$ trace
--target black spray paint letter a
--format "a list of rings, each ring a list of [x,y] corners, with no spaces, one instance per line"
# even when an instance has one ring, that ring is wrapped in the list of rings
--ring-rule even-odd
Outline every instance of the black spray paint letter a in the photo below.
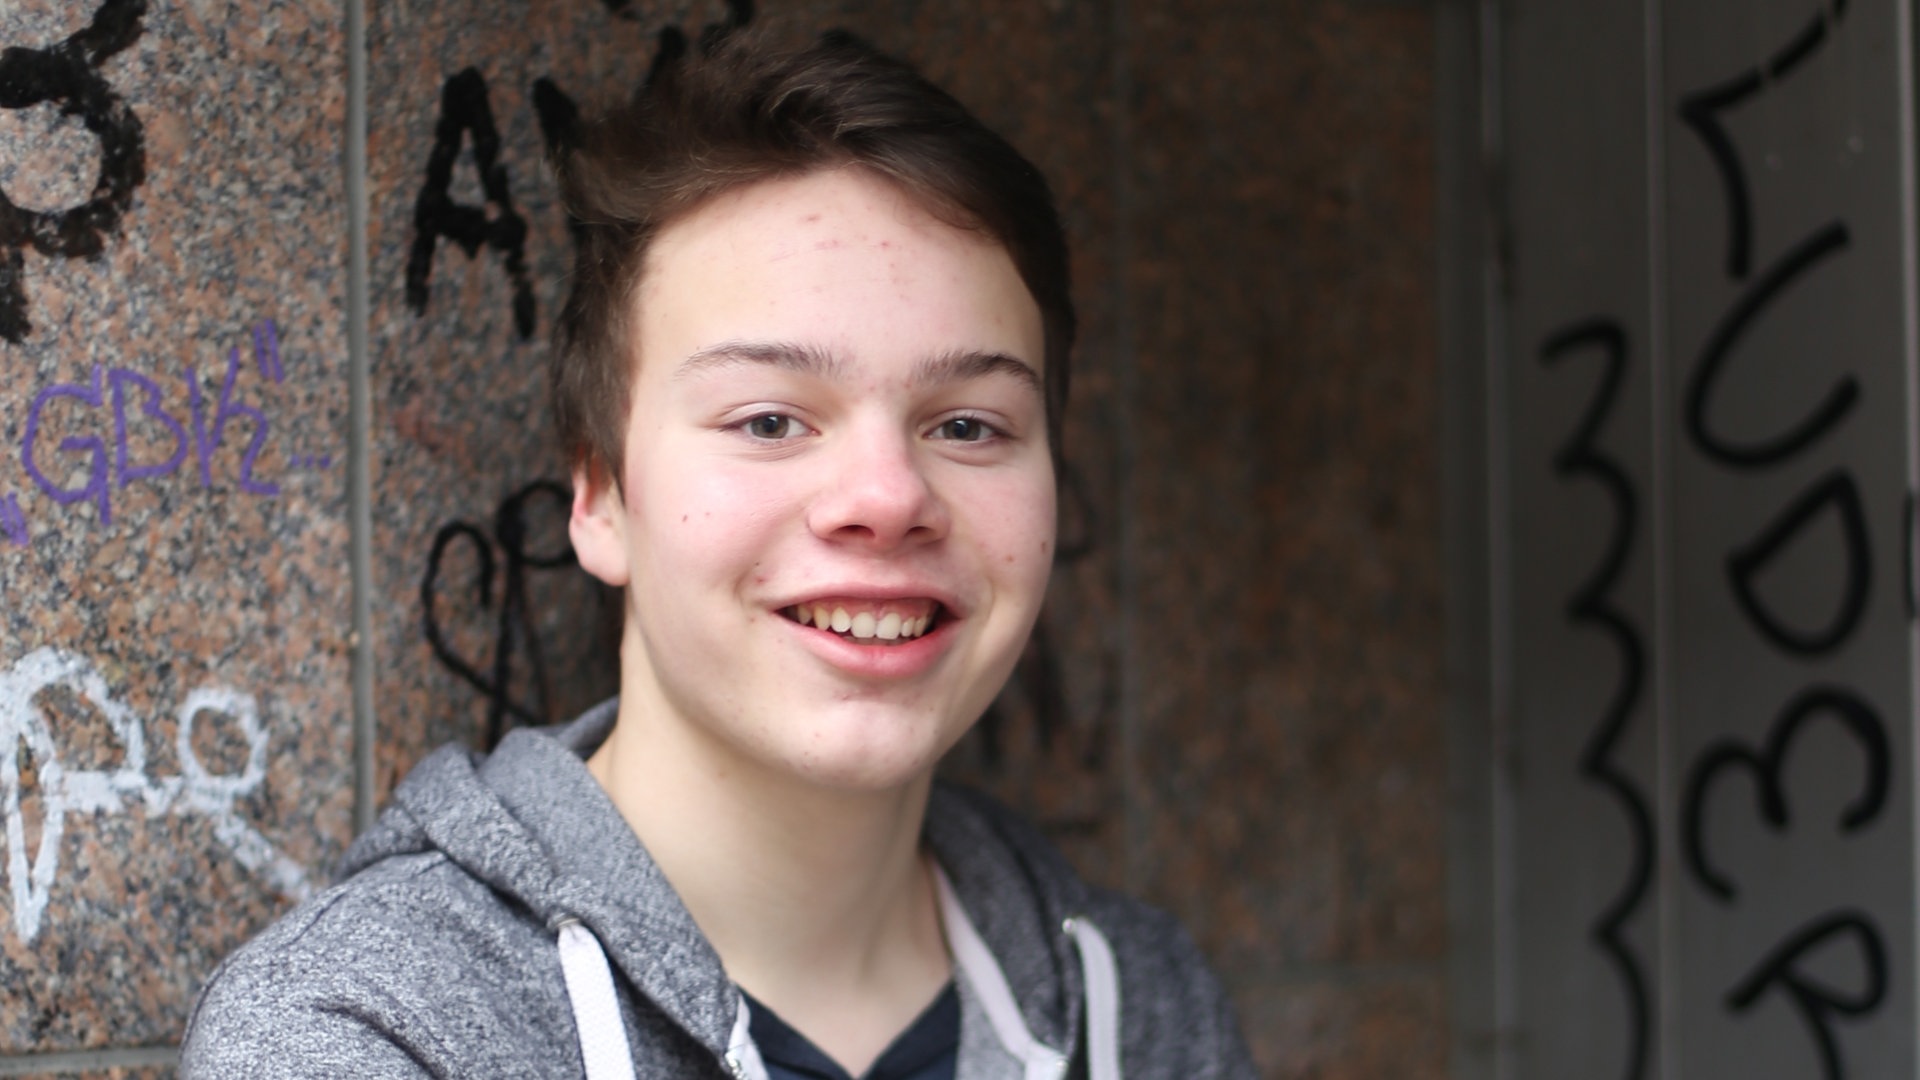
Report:
[[[64,115],[78,118],[100,143],[101,161],[98,175],[87,202],[60,210],[36,211],[16,206],[0,190],[0,338],[20,344],[32,330],[23,279],[25,247],[53,257],[95,257],[103,251],[106,236],[116,232],[135,190],[146,179],[142,124],[129,106],[114,92],[98,69],[107,59],[134,43],[141,35],[147,0],[104,0],[87,27],[47,50],[13,46],[0,49],[0,109],[21,109],[56,102]]]
[[[500,141],[491,110],[486,83],[477,69],[468,67],[450,78],[444,86],[433,148],[428,161],[426,177],[414,209],[415,237],[406,272],[406,300],[417,315],[425,312],[430,294],[429,285],[438,238],[444,237],[456,243],[472,258],[483,244],[501,255],[513,285],[513,313],[516,330],[523,340],[532,337],[535,320],[535,301],[525,261],[527,226],[512,204],[505,165],[499,161]],[[455,204],[449,191],[464,132],[471,132],[474,157],[486,202],[485,208]]]

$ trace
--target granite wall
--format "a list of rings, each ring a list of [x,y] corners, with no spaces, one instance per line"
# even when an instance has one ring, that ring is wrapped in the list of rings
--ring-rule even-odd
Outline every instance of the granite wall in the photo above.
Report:
[[[1061,561],[1047,615],[1011,688],[950,765],[1036,815],[1091,877],[1139,891],[1180,913],[1230,981],[1265,1073],[1278,1077],[1443,1076],[1446,1058],[1436,372],[1432,286],[1432,11],[1384,2],[772,0],[454,0],[368,4],[365,173],[348,178],[348,9],[339,0],[22,0],[0,12],[0,466],[0,806],[7,828],[0,926],[0,1075],[164,1072],[193,991],[217,958],[323,878],[355,828],[354,662],[368,665],[376,738],[362,782],[376,800],[432,744],[569,714],[611,689],[603,598],[569,562],[540,375],[571,245],[542,153],[573,112],[627,94],[666,33],[748,16],[798,35],[841,25],[914,59],[1035,158],[1053,179],[1068,217],[1084,331],[1069,422]],[[363,462],[370,482],[369,634],[352,634],[350,472]],[[365,327],[349,318],[349,180],[364,181],[368,212]],[[364,329],[369,438],[355,446],[348,415],[358,329]]]

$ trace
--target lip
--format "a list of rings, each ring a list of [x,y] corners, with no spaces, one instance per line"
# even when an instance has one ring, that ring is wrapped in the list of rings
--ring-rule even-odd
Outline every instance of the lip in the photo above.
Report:
[[[841,673],[861,679],[882,680],[906,679],[922,674],[933,666],[945,655],[954,639],[952,622],[942,622],[921,637],[893,645],[860,645],[847,640],[834,633],[779,617],[784,626],[797,637],[801,645],[816,657]]]
[[[964,618],[967,613],[965,608],[952,593],[937,586],[925,583],[908,582],[889,586],[877,586],[870,584],[827,584],[810,588],[805,594],[794,594],[775,599],[767,605],[771,611],[777,612],[801,604],[810,604],[829,599],[847,599],[878,603],[889,601],[912,599],[930,599],[936,601],[951,618]]]
[[[923,673],[940,661],[955,640],[954,628],[966,616],[949,592],[925,585],[879,588],[869,585],[840,584],[810,589],[807,594],[778,601],[769,613],[810,653],[842,674],[865,680],[887,680],[908,679]],[[839,598],[876,602],[912,598],[932,599],[939,604],[940,614],[934,627],[918,638],[887,645],[859,645],[835,633],[789,619],[781,612],[794,605]]]

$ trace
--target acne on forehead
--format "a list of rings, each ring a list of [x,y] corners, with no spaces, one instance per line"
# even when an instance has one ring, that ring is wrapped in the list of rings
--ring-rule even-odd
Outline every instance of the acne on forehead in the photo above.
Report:
[[[963,326],[993,331],[991,339],[953,342],[971,347],[1014,352],[1039,369],[1044,363],[1045,319],[1010,254],[997,237],[980,229],[958,225],[887,180],[858,169],[836,169],[754,183],[713,197],[666,223],[649,244],[630,310],[635,380],[639,377],[642,352],[664,356],[670,374],[680,358],[729,338],[810,340],[779,328],[816,297],[829,297],[834,264],[816,261],[883,251],[885,257],[854,264],[876,284],[904,292],[919,284],[974,296],[951,309]],[[681,315],[731,291],[740,326],[709,326],[690,336]],[[741,295],[740,289],[756,289],[739,275],[784,273],[789,259],[795,273],[811,277],[796,289],[770,288],[765,294]],[[994,267],[983,280],[967,266]],[[724,281],[741,281],[737,288],[723,288]]]

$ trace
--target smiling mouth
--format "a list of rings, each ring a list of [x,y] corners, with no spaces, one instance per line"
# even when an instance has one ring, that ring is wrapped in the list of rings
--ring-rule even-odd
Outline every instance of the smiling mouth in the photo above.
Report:
[[[836,634],[844,640],[863,645],[884,646],[900,645],[923,636],[938,624],[944,615],[944,609],[938,601],[922,598],[881,602],[831,599],[805,602],[782,609],[781,614],[794,622]]]

